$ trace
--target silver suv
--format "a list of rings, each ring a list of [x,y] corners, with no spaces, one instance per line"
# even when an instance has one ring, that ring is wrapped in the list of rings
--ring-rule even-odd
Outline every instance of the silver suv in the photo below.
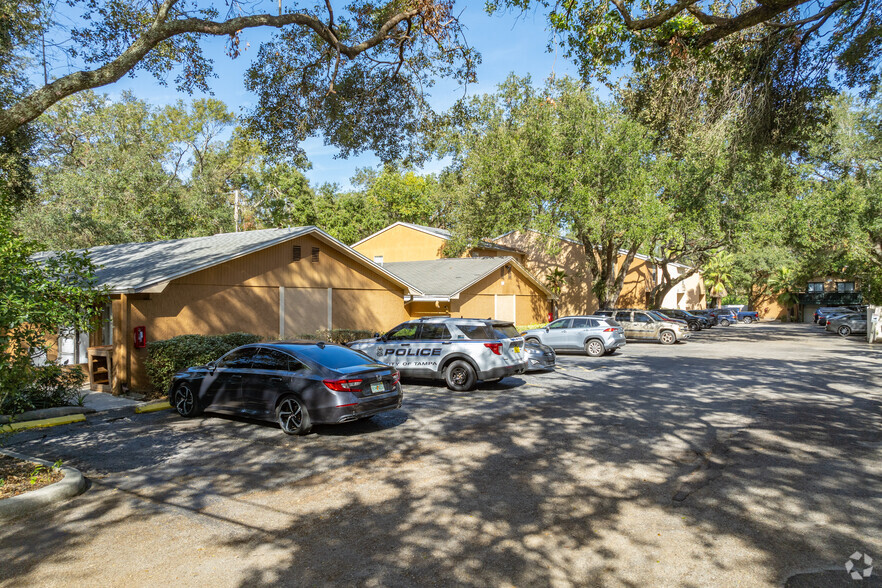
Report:
[[[612,316],[623,327],[625,336],[629,340],[655,340],[663,344],[671,344],[689,339],[690,335],[687,325],[668,320],[663,320],[648,311],[636,309],[625,309],[621,310],[606,310],[596,311],[596,315]]]
[[[584,349],[587,355],[597,357],[607,354],[611,354],[626,344],[626,339],[622,328],[613,318],[605,316],[575,316],[559,318],[543,328],[527,330],[524,334],[526,342],[535,341],[558,350],[569,350]]]
[[[524,373],[527,363],[523,339],[511,322],[482,319],[432,317],[418,319],[402,323],[381,336],[352,342],[349,346],[396,368],[406,377],[444,380],[448,388],[458,391],[471,390],[479,380],[495,381],[510,375]]]

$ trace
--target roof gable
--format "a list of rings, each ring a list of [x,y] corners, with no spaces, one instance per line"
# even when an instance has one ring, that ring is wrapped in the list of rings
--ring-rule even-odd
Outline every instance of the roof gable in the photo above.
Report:
[[[524,268],[516,259],[506,256],[492,257],[444,258],[435,260],[386,263],[384,267],[405,281],[412,284],[423,293],[424,297],[445,299],[456,298],[459,294],[505,265],[512,265],[529,281],[538,287],[549,297],[553,297],[552,293]]]
[[[98,268],[96,274],[98,285],[108,287],[111,293],[161,292],[170,281],[276,245],[309,234],[318,237],[356,261],[368,267],[411,293],[419,291],[408,283],[314,226],[306,226],[219,234],[211,236],[143,243],[129,243],[96,247],[86,250],[90,259]],[[50,257],[55,252],[42,252],[33,256],[37,261]]]

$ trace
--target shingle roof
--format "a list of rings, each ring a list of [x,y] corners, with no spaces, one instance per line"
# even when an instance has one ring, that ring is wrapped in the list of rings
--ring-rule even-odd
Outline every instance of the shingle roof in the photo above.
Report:
[[[540,284],[512,257],[503,256],[501,257],[482,257],[448,258],[422,261],[386,263],[383,267],[422,292],[425,297],[453,297],[498,269],[509,264],[518,268],[521,273],[545,291],[545,287]]]
[[[129,243],[94,247],[88,250],[91,261],[99,268],[96,273],[99,285],[108,287],[112,293],[120,293],[144,291],[169,281],[272,246],[309,233],[320,235],[363,263],[372,267],[382,274],[389,273],[314,226],[307,226],[226,233],[211,236],[143,243]],[[52,256],[55,252],[43,252],[35,255],[34,259],[39,260]]]

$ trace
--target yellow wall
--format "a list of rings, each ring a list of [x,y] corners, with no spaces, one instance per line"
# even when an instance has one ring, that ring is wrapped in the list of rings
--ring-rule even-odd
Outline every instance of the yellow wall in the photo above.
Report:
[[[564,240],[556,240],[557,251],[553,253],[548,252],[540,234],[532,231],[522,232],[518,231],[504,236],[496,240],[499,244],[523,250],[527,253],[525,266],[537,279],[544,282],[549,272],[556,268],[564,270],[568,277],[561,291],[557,305],[559,316],[589,314],[598,309],[598,301],[591,291],[591,275],[582,247]]]
[[[420,261],[443,258],[442,251],[446,244],[446,240],[419,230],[400,225],[396,225],[353,247],[357,251],[372,261],[378,256],[383,255],[383,263],[389,263],[407,261]]]
[[[127,383],[132,390],[148,388],[144,365],[147,356],[146,349],[133,349],[133,327],[146,326],[148,341],[162,340],[181,334],[221,334],[236,331],[250,332],[272,340],[279,338],[280,288],[333,288],[333,328],[384,330],[407,319],[403,301],[404,291],[392,282],[339,252],[336,248],[313,236],[305,236],[172,281],[160,294],[122,296],[114,302],[114,339],[116,343],[114,360],[118,383]],[[299,262],[293,262],[293,245],[300,245],[303,257]],[[286,290],[286,308],[296,300],[296,290]],[[318,264],[311,261],[311,250],[314,245],[320,248]],[[286,337],[300,334],[286,332]]]

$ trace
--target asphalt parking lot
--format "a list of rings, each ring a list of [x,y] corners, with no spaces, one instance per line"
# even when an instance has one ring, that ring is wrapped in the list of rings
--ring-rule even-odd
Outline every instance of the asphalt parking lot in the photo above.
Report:
[[[106,415],[78,424],[15,435],[8,443],[13,450],[78,467],[91,481],[90,490],[64,504],[0,527],[0,585],[327,585],[402,586],[425,585],[524,586],[874,586],[882,571],[861,582],[852,581],[843,566],[855,551],[882,559],[882,350],[857,337],[842,339],[813,326],[764,323],[711,329],[675,346],[633,342],[615,356],[560,355],[558,372],[517,377],[467,393],[407,382],[403,408],[363,422],[317,429],[306,438],[288,437],[272,426],[217,416],[185,420],[170,412],[121,417]]]

